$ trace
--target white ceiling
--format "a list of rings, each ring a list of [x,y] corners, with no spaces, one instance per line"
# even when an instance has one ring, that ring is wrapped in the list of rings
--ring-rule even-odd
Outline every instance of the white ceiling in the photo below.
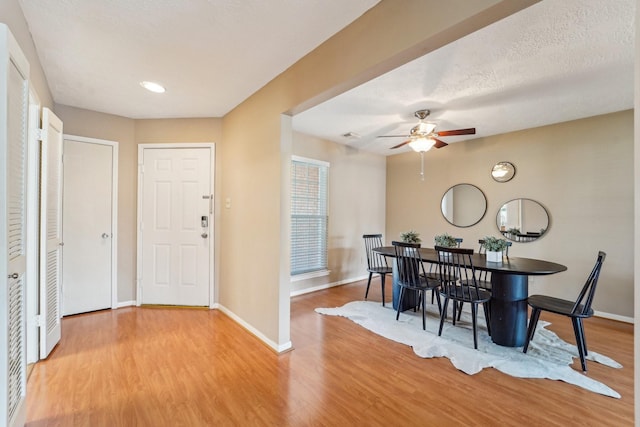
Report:
[[[80,0],[19,0],[30,30],[55,103],[134,118],[202,117],[221,117],[309,52],[375,5],[378,0]],[[156,81],[167,87],[164,95],[147,92],[138,83],[144,80]]]
[[[242,101],[339,30],[373,7],[380,0],[56,0],[20,0],[53,96],[56,103],[133,118],[222,117]],[[293,117],[294,130],[386,155],[411,150],[407,147],[392,151],[388,148],[404,140],[400,138],[375,138],[379,135],[406,134],[417,121],[413,111],[425,108],[432,110],[428,120],[437,124],[436,131],[473,127],[478,131],[474,136],[440,138],[449,143],[633,108],[634,38],[636,0],[546,0]],[[138,86],[141,80],[159,81],[168,89],[163,95],[150,93]],[[343,138],[346,132],[356,132],[361,138]]]
[[[295,130],[365,150],[387,155],[411,150],[408,146],[394,150],[388,149],[407,138],[376,138],[377,135],[406,134],[418,121],[412,114],[419,109],[431,109],[431,115],[427,120],[437,124],[436,131],[475,127],[478,134],[464,137],[441,137],[447,143],[499,134],[633,108],[634,70],[635,0],[544,0],[537,4],[345,93],[294,117],[293,124]],[[346,138],[341,135],[355,131],[361,138]]]

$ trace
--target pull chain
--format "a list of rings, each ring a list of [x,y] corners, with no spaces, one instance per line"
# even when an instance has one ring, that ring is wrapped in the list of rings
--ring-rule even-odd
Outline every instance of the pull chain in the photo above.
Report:
[[[421,178],[421,181],[424,181],[424,152],[421,151],[420,153],[421,159],[421,170],[420,174]]]

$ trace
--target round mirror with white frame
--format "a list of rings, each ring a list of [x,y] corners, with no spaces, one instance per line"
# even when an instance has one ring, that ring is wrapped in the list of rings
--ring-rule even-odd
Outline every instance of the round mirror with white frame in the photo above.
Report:
[[[505,238],[517,242],[531,242],[536,240],[543,236],[547,231],[549,227],[549,216],[547,210],[538,202],[534,200],[523,198],[509,201],[502,205],[497,214],[496,221],[498,228]]]
[[[487,201],[483,192],[477,187],[471,184],[457,184],[448,189],[443,196],[441,202],[441,212],[445,219],[451,224],[458,227],[469,227],[478,223],[485,215],[487,208]]]
[[[510,181],[515,175],[515,166],[510,162],[503,161],[495,164],[491,171],[491,175],[494,180],[501,183]]]

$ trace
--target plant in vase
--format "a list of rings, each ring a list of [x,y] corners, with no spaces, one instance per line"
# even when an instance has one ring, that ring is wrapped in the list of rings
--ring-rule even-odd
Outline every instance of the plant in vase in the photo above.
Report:
[[[409,243],[421,243],[421,240],[418,233],[417,232],[413,230],[409,230],[409,231],[401,233],[400,237],[401,237],[402,242]]]
[[[457,242],[455,238],[447,233],[443,233],[445,234],[437,235],[435,236],[434,241],[436,246],[451,247],[455,247],[457,246]]]
[[[435,246],[450,247],[450,248],[457,247],[458,243],[455,238],[447,233],[443,233],[434,237]],[[443,256],[448,257],[450,254],[446,252],[440,254]]]
[[[520,229],[516,228],[509,228],[507,231],[507,233],[513,236],[516,236],[520,234]]]
[[[505,239],[501,239],[491,236],[485,236],[484,239],[484,247],[486,251],[486,257],[488,262],[502,262],[502,257],[503,252],[507,247],[507,242]]]

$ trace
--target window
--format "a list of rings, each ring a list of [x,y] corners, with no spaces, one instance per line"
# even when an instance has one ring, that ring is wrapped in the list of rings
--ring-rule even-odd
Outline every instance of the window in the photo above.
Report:
[[[327,269],[327,230],[328,226],[327,189],[328,163],[320,161],[293,156],[291,168],[291,275],[298,275]]]

